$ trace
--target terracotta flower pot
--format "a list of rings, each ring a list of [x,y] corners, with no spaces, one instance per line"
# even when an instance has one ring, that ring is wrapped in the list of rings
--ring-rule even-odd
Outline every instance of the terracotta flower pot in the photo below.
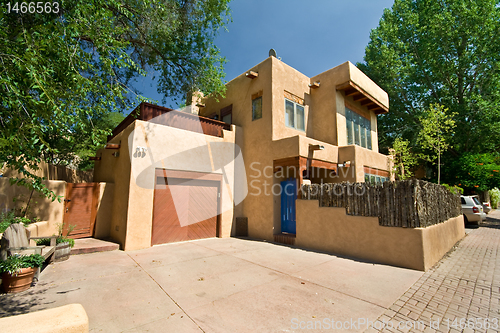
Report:
[[[23,291],[29,289],[32,283],[37,268],[24,268],[16,275],[12,275],[8,273],[2,273],[2,281],[3,287],[5,292],[10,293],[15,293]]]

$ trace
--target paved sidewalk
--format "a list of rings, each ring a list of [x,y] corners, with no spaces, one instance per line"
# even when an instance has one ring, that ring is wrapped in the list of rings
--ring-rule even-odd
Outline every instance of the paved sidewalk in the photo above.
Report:
[[[378,329],[370,328],[365,332],[437,332],[500,332],[500,209],[492,212],[488,215],[488,221],[473,229],[468,229],[468,235],[446,256],[434,267],[427,272],[382,315],[374,325]],[[489,323],[489,329],[485,329],[485,323]]]
[[[300,325],[330,317],[343,322],[356,318],[364,318],[374,321],[424,274],[418,271],[365,262],[263,242],[231,238],[219,238],[169,244],[131,252],[113,251],[70,256],[69,260],[51,264],[42,272],[40,280],[35,287],[15,295],[0,295],[0,317],[51,308],[78,302],[84,306],[90,320],[90,332],[203,332],[207,333],[262,332],[297,332]],[[353,331],[363,332],[364,328],[359,327]]]

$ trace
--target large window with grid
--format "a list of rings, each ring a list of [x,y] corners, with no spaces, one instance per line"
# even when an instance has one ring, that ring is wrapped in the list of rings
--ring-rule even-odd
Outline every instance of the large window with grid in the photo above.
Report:
[[[375,184],[379,185],[389,180],[389,178],[383,176],[366,173],[365,174],[365,183],[369,183],[375,185]]]
[[[345,109],[346,113],[346,119],[347,141],[348,145],[354,144],[372,150],[371,127],[370,120],[362,116],[346,107]]]
[[[305,121],[304,106],[300,104],[294,102],[285,98],[285,126],[293,128],[300,130],[305,131]]]

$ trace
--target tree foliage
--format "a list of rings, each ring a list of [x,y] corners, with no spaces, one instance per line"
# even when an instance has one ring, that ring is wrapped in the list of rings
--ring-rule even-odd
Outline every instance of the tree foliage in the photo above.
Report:
[[[447,182],[450,184],[456,185],[468,190],[469,193],[471,190],[478,191],[485,191],[496,187],[500,187],[500,154],[487,153],[483,154],[465,153],[458,158],[451,161],[446,165],[444,167],[446,172],[449,176]]]
[[[199,89],[206,94],[223,92],[223,62],[213,42],[219,28],[223,27],[228,17],[228,0],[219,1],[213,0],[119,0],[97,1],[61,0],[58,14],[36,13],[5,13],[6,1],[2,0],[2,10],[0,17],[0,164],[7,162],[7,167],[16,169],[33,180],[34,188],[41,189],[41,181],[28,171],[26,167],[35,167],[40,160],[58,164],[71,164],[70,151],[88,142],[87,148],[101,144],[104,130],[95,123],[106,123],[109,112],[124,110],[143,97],[130,85],[133,79],[152,70],[158,75],[158,90],[166,96],[183,97],[186,92]]]
[[[435,0],[395,0],[393,7],[385,10],[378,27],[371,32],[369,44],[366,48],[365,63],[358,65],[363,71],[388,92],[391,104],[390,113],[380,117],[379,126],[381,146],[390,146],[395,137],[403,136],[415,145],[420,127],[419,120],[423,112],[433,104],[437,103],[446,106],[455,121],[457,135],[452,138],[451,156],[457,157],[464,152],[481,152],[500,151],[500,11],[499,0]]]
[[[440,184],[441,158],[442,153],[451,148],[450,142],[453,136],[453,130],[455,127],[455,122],[453,119],[454,113],[449,114],[447,109],[438,104],[432,104],[429,108],[419,119],[421,126],[418,138],[418,142],[424,150],[428,149],[432,150],[430,154],[422,154],[423,158],[431,162],[437,159],[438,177],[438,184]]]
[[[418,162],[418,158],[411,151],[409,145],[409,141],[405,140],[401,138],[396,138],[394,142],[393,146],[389,151],[393,163],[391,173],[395,175],[396,180],[405,180],[411,178],[413,175],[412,169]]]

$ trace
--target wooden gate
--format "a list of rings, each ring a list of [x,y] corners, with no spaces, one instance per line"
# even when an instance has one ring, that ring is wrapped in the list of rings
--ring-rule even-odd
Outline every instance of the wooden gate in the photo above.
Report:
[[[75,227],[69,236],[72,238],[77,238],[92,237],[94,233],[94,229],[99,195],[99,183],[68,183],[67,185],[64,209],[64,235],[66,235],[69,225],[74,225]]]
[[[179,172],[177,175],[184,178],[172,178],[171,173],[169,174],[169,178],[163,177],[158,177],[158,173],[163,170],[157,170],[157,180],[155,188],[152,233],[151,245],[173,242],[197,239],[213,237],[217,236],[219,193],[221,175],[215,175],[209,174],[200,177],[200,174],[196,174],[197,178],[189,178],[191,172]],[[175,205],[173,196],[175,194]]]

